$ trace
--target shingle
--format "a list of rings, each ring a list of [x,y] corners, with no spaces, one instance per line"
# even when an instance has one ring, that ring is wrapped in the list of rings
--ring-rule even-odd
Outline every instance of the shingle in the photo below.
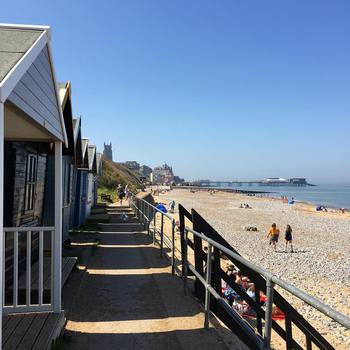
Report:
[[[11,69],[16,63],[23,55],[22,53],[18,53],[2,52],[0,50],[0,83],[2,80]]]
[[[0,82],[15,65],[34,43],[38,38],[42,32],[42,30],[29,30],[17,29],[1,28],[0,26]]]

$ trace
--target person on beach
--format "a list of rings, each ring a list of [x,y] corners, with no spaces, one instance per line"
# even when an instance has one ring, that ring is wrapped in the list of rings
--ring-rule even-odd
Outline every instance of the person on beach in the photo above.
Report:
[[[173,200],[169,203],[170,209],[170,213],[174,213],[175,209],[175,201]]]
[[[117,194],[120,202],[120,206],[122,206],[122,202],[125,195],[124,189],[123,188],[121,184],[119,184],[117,190]]]
[[[292,236],[292,229],[290,225],[287,225],[285,233],[285,252],[287,252],[287,248],[288,244],[289,244],[291,248],[291,252],[293,253]]]
[[[275,223],[273,223],[269,232],[267,236],[267,238],[269,238],[270,239],[269,244],[270,246],[272,243],[274,251],[276,251],[276,245],[278,241],[280,231],[277,227]]]

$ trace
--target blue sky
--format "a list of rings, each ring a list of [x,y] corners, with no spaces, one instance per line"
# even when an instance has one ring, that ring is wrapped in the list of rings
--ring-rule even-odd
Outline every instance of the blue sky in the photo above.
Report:
[[[102,150],[104,141],[112,141],[114,154],[118,161],[133,160],[153,166],[166,162],[172,165],[177,174],[188,179],[208,178],[215,179],[253,179],[270,176],[306,176],[313,182],[350,182],[350,1],[261,0],[185,1],[157,0],[129,1],[30,1],[11,0],[1,3],[0,22],[52,25],[54,60],[58,81],[71,80],[73,90],[73,112],[83,118],[83,134]]]

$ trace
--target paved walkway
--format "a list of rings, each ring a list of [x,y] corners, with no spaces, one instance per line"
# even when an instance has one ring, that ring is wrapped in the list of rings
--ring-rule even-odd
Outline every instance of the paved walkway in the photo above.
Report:
[[[118,224],[118,214],[114,213],[113,218],[114,224],[104,225],[103,230],[100,234],[101,242],[89,262],[86,274],[77,293],[77,297],[67,318],[66,333],[71,336],[68,349],[168,349],[228,349],[216,329],[203,330],[203,314],[198,304],[192,296],[184,296],[181,279],[171,275],[169,266],[166,260],[159,257],[159,249],[153,246],[150,237],[136,224]],[[242,349],[241,345],[238,340],[234,347],[230,343],[230,348]]]

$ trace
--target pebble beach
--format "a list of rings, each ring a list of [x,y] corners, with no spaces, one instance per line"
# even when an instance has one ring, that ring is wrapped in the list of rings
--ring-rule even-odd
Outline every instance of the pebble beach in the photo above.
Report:
[[[316,212],[313,205],[305,203],[298,203],[291,205],[284,203],[279,199],[255,197],[241,194],[216,191],[213,195],[206,191],[199,191],[192,193],[186,189],[176,189],[159,195],[158,200],[167,204],[170,200],[174,200],[189,209],[194,208],[236,249],[246,258],[321,300],[338,311],[350,317],[350,214],[333,210],[326,212]],[[283,291],[282,292],[290,302],[338,349],[350,349],[350,332],[299,300]],[[267,232],[274,221],[281,231],[276,253],[268,243]],[[293,232],[294,253],[285,252],[284,230],[287,224],[291,225]],[[247,226],[255,226],[258,231],[246,231]],[[239,208],[243,203],[248,203],[251,209]]]

